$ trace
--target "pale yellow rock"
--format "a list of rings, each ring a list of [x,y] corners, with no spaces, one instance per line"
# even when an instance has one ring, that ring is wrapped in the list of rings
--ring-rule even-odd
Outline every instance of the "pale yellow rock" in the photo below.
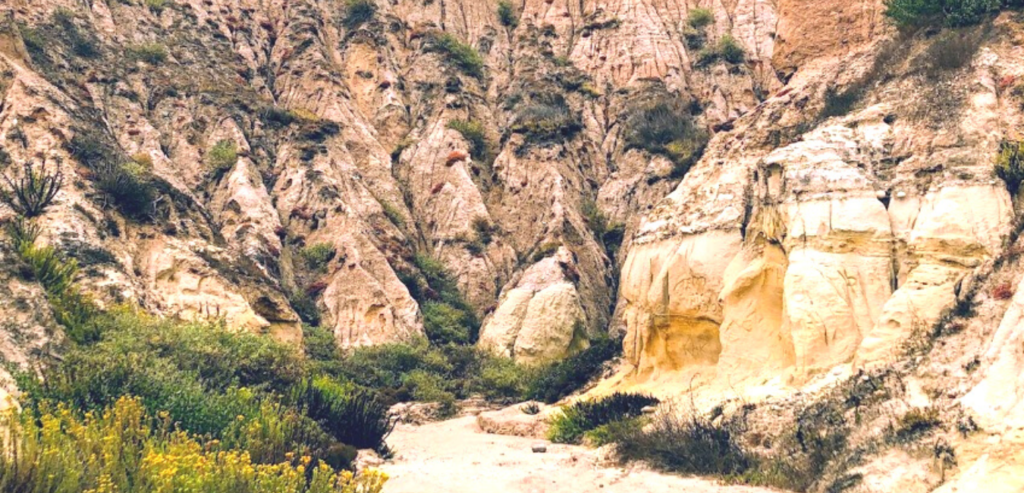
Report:
[[[900,286],[885,304],[874,327],[866,334],[857,353],[858,364],[890,360],[898,353],[901,343],[913,334],[927,332],[943,311],[950,307],[955,299],[955,286],[967,272],[998,252],[1002,239],[1009,227],[1012,208],[1006,190],[996,186],[977,185],[966,187],[945,187],[924,196],[907,240],[912,260],[907,274],[901,275]]]
[[[620,290],[621,302],[624,306],[623,315],[629,329],[624,344],[625,357],[634,364],[639,376],[646,377],[657,371],[674,371],[693,365],[712,365],[717,362],[721,348],[718,331],[722,320],[722,310],[717,297],[724,287],[723,276],[731,260],[741,248],[741,240],[738,234],[714,231],[707,233],[635,246],[624,264]]]
[[[722,349],[717,366],[720,371],[738,380],[754,376],[768,376],[794,365],[793,339],[783,326],[783,282],[788,262],[782,249],[774,243],[761,244],[745,247],[736,257],[725,272],[725,286],[720,294],[723,305],[723,319],[720,329]]]
[[[563,357],[570,352],[584,348],[587,344],[586,336],[579,327],[583,314],[578,295],[574,286],[569,283],[559,283],[545,288],[534,294],[530,300],[517,335],[513,349],[513,354],[517,360],[527,364],[550,361]]]
[[[534,290],[527,288],[514,288],[506,292],[502,301],[496,310],[486,322],[481,331],[479,341],[481,347],[494,353],[510,357],[512,356],[516,338],[520,331],[530,302],[534,295]]]

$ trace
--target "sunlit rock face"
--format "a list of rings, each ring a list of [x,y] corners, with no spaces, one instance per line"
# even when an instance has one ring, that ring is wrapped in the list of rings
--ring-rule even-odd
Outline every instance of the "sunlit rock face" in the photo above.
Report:
[[[531,0],[515,6],[516,22],[507,26],[497,16],[497,2],[378,2],[370,19],[349,19],[344,2],[176,1],[160,9],[137,2],[16,2],[4,5],[0,47],[0,144],[13,164],[46,156],[72,178],[44,219],[46,241],[104,254],[82,282],[106,302],[133,300],[152,312],[184,318],[223,317],[229,324],[297,341],[303,320],[332,327],[341,346],[400,341],[423,333],[421,309],[432,293],[410,288],[417,253],[439,261],[455,280],[462,296],[483,322],[481,341],[499,352],[531,361],[549,360],[584,347],[612,323],[621,266],[642,215],[676,186],[685,171],[666,153],[637,146],[627,126],[640,107],[662,102],[691,113],[695,129],[704,133],[751,110],[782,84],[771,65],[780,17],[775,3],[759,1],[707,5],[715,21],[695,32],[686,22],[693,5],[664,1],[585,2],[571,5]],[[122,208],[105,188],[96,170],[133,162],[155,189],[143,202]],[[702,61],[699,52],[731,34],[745,53],[743,62]],[[473,68],[437,46],[446,34],[481,55]],[[326,244],[335,252],[326,265],[307,268],[302,250]],[[222,166],[213,164],[222,143],[237,154]],[[476,123],[480,139],[459,130],[463,122]]]

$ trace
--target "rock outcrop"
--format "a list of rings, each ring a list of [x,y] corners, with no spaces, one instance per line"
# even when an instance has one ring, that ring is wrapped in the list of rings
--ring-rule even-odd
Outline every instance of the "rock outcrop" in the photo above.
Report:
[[[992,163],[1004,142],[1022,139],[1020,27],[1011,13],[957,32],[899,33],[884,21],[884,1],[740,0],[733,1],[607,0],[513,2],[513,18],[499,18],[497,0],[102,1],[10,0],[0,7],[0,174],[18,175],[24,163],[48,162],[62,171],[67,183],[41,219],[41,239],[83,266],[77,284],[104,307],[128,301],[169,318],[222,318],[233,326],[298,342],[303,322],[331,327],[341,347],[407,340],[425,334],[422,310],[429,303],[454,302],[480,319],[479,345],[528,364],[557,360],[606,335],[622,336],[627,368],[607,386],[673,394],[694,389],[715,402],[727,392],[753,398],[819,389],[857,372],[890,369],[926,381],[925,366],[955,380],[955,392],[921,399],[967,410],[1001,445],[962,439],[965,461],[950,488],[979,489],[1022,459],[1012,446],[1022,442],[1019,300],[994,306],[986,318],[998,331],[971,330],[976,373],[937,348],[906,367],[908,350],[988,286],[985,275],[1004,272],[1018,233],[1013,185],[996,176]],[[21,274],[5,249],[0,276],[0,358],[25,368],[57,351],[62,339],[39,286]],[[867,477],[905,459],[895,451],[863,466]],[[708,9],[710,23],[688,21],[696,8]],[[0,222],[14,214],[0,207]]]

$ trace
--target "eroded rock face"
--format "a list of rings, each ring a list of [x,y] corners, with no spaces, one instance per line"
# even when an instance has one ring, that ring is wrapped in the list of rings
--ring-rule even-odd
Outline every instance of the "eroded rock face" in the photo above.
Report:
[[[911,336],[926,331],[955,303],[961,280],[984,262],[1000,254],[1013,214],[1009,193],[991,171],[998,140],[1010,130],[998,120],[1006,112],[992,83],[1005,52],[997,48],[983,49],[971,71],[959,77],[972,89],[949,99],[956,108],[943,115],[901,117],[901,109],[927,101],[900,99],[880,87],[878,96],[865,96],[864,107],[841,118],[815,117],[818,110],[804,108],[804,122],[792,143],[778,143],[794,105],[803,107],[826,87],[797,73],[788,89],[737,122],[732,132],[719,134],[699,164],[643,221],[624,264],[618,312],[627,328],[626,349],[640,382],[662,373],[682,370],[733,383],[756,376],[762,382],[780,374],[798,382],[805,376],[848,363],[861,367],[893,361]],[[842,58],[856,74],[858,66],[874,66],[872,50]],[[820,77],[830,72],[825,68],[808,72]]]
[[[433,295],[404,284],[416,276],[414,254],[435,258],[453,275],[464,298],[483,320],[482,341],[499,352],[536,362],[583,348],[611,324],[620,266],[642,213],[674,188],[681,176],[671,158],[628,145],[625,125],[639,100],[652,96],[692,102],[698,129],[719,125],[754,108],[764,96],[782,86],[771,66],[779,14],[774,2],[750,1],[710,5],[716,22],[692,36],[685,22],[692,5],[661,1],[584,2],[570,5],[531,0],[517,6],[517,27],[501,25],[494,1],[382,2],[370,22],[346,22],[343,2],[176,1],[161,9],[130,2],[18,2],[6,4],[0,45],[2,146],[15,164],[42,154],[59,160],[73,183],[45,217],[47,241],[105,254],[82,283],[104,301],[132,300],[167,317],[224,317],[230,324],[297,340],[301,321],[327,324],[343,346],[402,340],[423,333],[419,306]],[[104,189],[97,171],[135,161],[155,191],[127,209]],[[747,62],[698,64],[698,51],[730,33],[745,47]],[[482,64],[477,75],[436,46],[444,33],[480,52]],[[301,256],[304,248],[327,244],[335,253],[325,264],[310,268]],[[457,130],[461,121],[480,125],[482,142]],[[238,158],[217,165],[215,148],[233,147]]]

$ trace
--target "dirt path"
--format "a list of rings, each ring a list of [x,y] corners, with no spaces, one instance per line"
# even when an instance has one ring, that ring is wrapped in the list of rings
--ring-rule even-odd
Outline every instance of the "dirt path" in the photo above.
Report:
[[[582,447],[547,444],[547,453],[532,453],[531,446],[539,440],[488,434],[479,431],[473,416],[419,426],[399,425],[387,441],[397,450],[396,458],[380,467],[391,476],[383,493],[575,493],[764,493],[770,490],[749,487],[720,485],[710,480],[666,475],[647,470],[597,466],[594,451]]]

